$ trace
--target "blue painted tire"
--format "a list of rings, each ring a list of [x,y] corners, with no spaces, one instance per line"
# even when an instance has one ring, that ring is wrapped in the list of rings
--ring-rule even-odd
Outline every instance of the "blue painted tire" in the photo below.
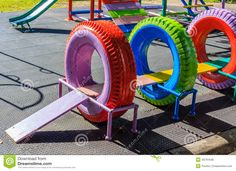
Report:
[[[144,20],[137,24],[133,31],[131,33],[129,39],[132,48],[136,63],[136,67],[137,75],[142,75],[154,72],[150,70],[147,59],[147,54],[148,48],[153,40],[159,39],[166,43],[169,47],[171,51],[174,63],[172,76],[162,85],[169,89],[181,92],[192,89],[194,85],[196,79],[197,73],[197,66],[196,53],[192,42],[188,34],[181,24],[171,19],[163,17],[152,17]],[[165,105],[173,103],[175,100],[175,96],[171,95],[169,92],[162,90],[155,85],[149,85],[138,89],[139,92],[146,100],[155,105]]]

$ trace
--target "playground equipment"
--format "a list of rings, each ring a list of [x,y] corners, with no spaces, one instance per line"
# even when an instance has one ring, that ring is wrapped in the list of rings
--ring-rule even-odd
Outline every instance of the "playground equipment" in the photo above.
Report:
[[[72,0],[69,0],[68,11],[68,20],[73,20],[73,18],[76,18],[83,21],[88,21],[88,20],[92,21],[97,20],[112,20],[121,28],[123,32],[128,33],[130,32],[137,23],[147,17],[147,13],[145,10],[137,0],[99,0],[97,5],[97,9],[95,9],[95,5],[94,0],[90,0],[90,9],[80,10],[72,10]],[[109,16],[104,14],[102,8],[101,8],[103,3],[104,7],[108,12]],[[90,14],[90,18],[86,18],[80,15],[81,14]],[[155,8],[155,6],[151,7],[149,5],[149,9],[151,8]],[[146,8],[148,8],[147,5]],[[97,16],[94,15],[97,14]]]
[[[113,19],[109,16],[104,14],[103,15],[102,4],[104,4],[106,8],[106,4],[111,4],[107,6],[110,6],[111,8],[112,4],[121,3],[126,3],[124,7],[126,7],[126,10],[134,9],[130,3],[131,2],[136,2],[136,7],[138,6],[139,8],[148,9],[159,9],[162,7],[159,5],[141,5],[141,0],[140,1],[136,0],[113,0],[109,1],[105,0],[104,1],[100,0],[98,0],[97,5],[97,9],[95,9],[95,2],[94,0],[90,0],[90,9],[75,10],[71,10],[73,9],[73,2],[72,0],[68,0],[68,20],[73,20],[73,16],[74,17],[83,21],[86,21],[91,20],[89,21],[98,20],[111,20]],[[82,14],[90,14],[90,18],[86,18],[79,15]],[[124,8],[122,6],[122,9],[120,8],[119,10],[122,10]],[[95,14],[97,14],[96,18],[95,15]],[[119,9],[115,9],[117,10]]]
[[[110,140],[112,135],[112,118],[118,117],[125,113],[125,111],[132,108],[134,109],[133,128],[133,132],[137,132],[136,127],[136,123],[138,106],[132,102],[134,97],[135,91],[130,86],[136,87],[136,82],[135,65],[131,49],[129,44],[125,37],[123,32],[111,22],[99,21],[101,22],[84,22],[75,27],[70,34],[67,44],[65,55],[65,71],[66,79],[59,79],[59,99],[7,130],[6,131],[13,139],[15,142],[19,142],[47,124],[51,122],[73,108],[77,106],[82,115],[92,122],[102,122],[107,121],[107,130],[106,139]],[[95,83],[91,75],[91,57],[94,50],[97,51],[101,58],[105,72],[105,81],[103,86]],[[72,91],[62,97],[62,84],[66,85]],[[102,90],[99,92],[94,92],[93,88]]]
[[[183,14],[192,16],[193,17],[194,17],[200,13],[201,12],[203,12],[197,8],[204,8],[202,9],[207,10],[211,9],[208,7],[213,7],[213,4],[206,4],[204,0],[194,0],[194,2],[193,4],[193,0],[188,0],[188,2],[185,0],[181,0],[182,5],[184,6],[181,6],[187,10],[186,12],[179,12],[171,11],[167,9],[167,0],[162,0],[162,11],[161,15],[163,16],[172,15],[170,16],[177,15],[183,15]],[[221,2],[223,10],[225,7],[225,0],[223,0]]]
[[[162,8],[162,5],[142,5],[142,0],[138,0],[138,1],[141,5],[142,8],[146,10],[157,10]]]
[[[30,30],[31,28],[29,23],[34,20],[36,19],[46,11],[54,4],[58,1],[56,0],[41,0],[41,2],[36,5],[36,6],[26,13],[20,16],[12,18],[9,19],[9,22],[14,26],[19,26],[19,25],[23,28],[24,28],[24,24],[27,24]]]
[[[73,17],[75,17],[83,21],[87,21],[102,20],[111,20],[111,17],[103,14],[102,5],[102,0],[98,0],[97,5],[97,9],[95,9],[95,2],[94,0],[90,0],[90,9],[80,10],[72,10],[73,8],[73,2],[72,0],[68,0],[68,16],[67,20],[73,20]],[[80,14],[90,14],[90,18],[88,19],[84,17],[80,16]],[[97,16],[96,18],[94,14],[97,14]]]
[[[197,52],[198,66],[198,71],[195,70],[196,66],[195,59],[195,53],[191,43],[181,31],[181,26],[177,23],[172,22],[172,20],[166,20],[163,22],[158,18],[152,18],[146,19],[137,24],[129,37],[131,46],[135,57],[137,70],[137,75],[150,74],[151,72],[151,77],[157,77],[156,80],[159,84],[155,86],[149,86],[141,87],[138,91],[147,101],[155,105],[166,105],[174,102],[179,103],[179,99],[172,96],[179,92],[188,90],[193,87],[195,80],[195,74],[199,75],[199,80],[206,86],[213,89],[223,89],[231,87],[235,85],[236,75],[235,77],[236,67],[236,25],[235,20],[236,18],[234,13],[224,9],[210,9],[212,10],[207,10],[197,16],[191,24],[188,30],[193,41]],[[173,70],[162,71],[154,74],[149,68],[147,60],[147,50],[151,42],[156,39],[160,39],[161,41],[166,43],[171,50],[173,56],[174,64]],[[222,31],[229,38],[231,47],[231,58],[221,58],[215,61],[211,61],[207,58],[205,46],[207,35],[215,30]],[[162,91],[160,88],[160,83],[164,83],[164,87],[175,92],[170,93],[167,91]],[[236,86],[234,93],[233,100],[236,100]],[[178,119],[178,115],[174,115],[174,119]],[[158,77],[162,78],[158,82]],[[180,37],[175,35],[183,35]]]
[[[157,85],[156,80],[147,75],[140,76],[136,78],[135,62],[131,48],[124,34],[116,25],[106,21],[98,21],[94,22],[83,22],[73,29],[68,40],[65,55],[65,71],[66,79],[59,79],[59,99],[22,121],[5,131],[10,135],[15,142],[19,142],[47,124],[51,122],[76,106],[82,115],[90,121],[95,122],[102,122],[107,121],[107,128],[106,139],[110,140],[112,137],[112,118],[120,117],[122,115],[129,109],[134,108],[133,125],[132,131],[136,133],[137,115],[138,105],[134,104],[133,101],[136,87],[141,87],[149,85]],[[103,64],[105,80],[103,85],[96,84],[91,75],[91,57],[94,50],[98,52]],[[193,103],[191,113],[195,115],[195,104],[196,92],[189,87],[189,91],[183,91],[178,93],[161,85],[157,87],[163,90],[176,95],[178,99],[188,94],[193,93]],[[66,85],[72,91],[62,97],[62,84]],[[179,104],[175,106],[174,117],[178,120],[178,108]],[[180,31],[187,33],[184,29]],[[160,21],[165,21],[161,17]]]
[[[234,75],[236,68],[236,31],[235,14],[227,10],[212,9],[202,13],[195,18],[189,28],[189,35],[183,26],[173,19],[162,17],[157,17],[147,18],[138,23],[132,31],[129,38],[130,44],[128,42],[123,32],[114,24],[108,21],[82,22],[73,29],[68,40],[65,55],[65,74],[66,78],[59,80],[59,99],[22,121],[5,131],[17,142],[20,141],[75,107],[77,107],[81,114],[87,119],[92,122],[107,122],[107,128],[106,139],[111,141],[112,135],[112,119],[121,116],[129,109],[134,109],[133,122],[132,131],[136,133],[138,105],[133,103],[135,89],[138,88],[139,93],[149,102],[155,105],[165,105],[175,103],[175,107],[172,118],[178,121],[179,117],[179,104],[181,99],[192,93],[192,107],[189,115],[195,116],[195,102],[197,90],[193,88],[197,74],[204,85],[216,89],[221,89],[230,87],[236,83],[230,79],[236,79]],[[157,39],[159,39],[167,44],[171,51],[174,63],[173,69],[164,71],[154,72],[149,69],[147,58],[147,50],[151,42]],[[221,58],[215,61],[208,60],[205,50],[205,43],[207,35],[214,30],[222,31],[228,36],[231,46],[231,57],[225,59]],[[95,82],[91,74],[91,56],[96,49],[103,63],[105,80],[102,85]],[[72,91],[62,97],[62,85],[67,86]],[[201,62],[197,65],[197,59]],[[114,13],[114,15],[119,14],[123,13]]]
[[[106,2],[105,0],[104,5],[104,6],[107,10],[109,15],[112,17],[113,21],[122,31],[126,33],[130,33],[133,29],[136,24],[142,20],[148,17],[148,13],[144,10],[140,4],[141,3],[135,2],[127,2],[117,3],[113,3],[113,1],[110,1]]]
[[[187,14],[194,17],[195,16],[197,15],[199,11],[198,10],[199,7],[203,7],[205,10],[209,10],[209,6],[210,7],[214,6],[211,4],[206,4],[204,0],[199,0],[200,4],[198,4],[198,0],[194,0],[194,4],[192,4],[192,0],[189,0],[188,3],[184,0],[181,0],[181,1],[184,6],[182,7],[187,9]]]
[[[170,16],[174,17],[179,21],[185,24],[186,22],[181,20],[183,19],[187,21],[191,20],[195,16],[199,13],[197,7],[203,7],[207,10],[209,10],[209,6],[213,6],[214,5],[204,3],[204,0],[200,0],[201,4],[198,4],[198,0],[194,0],[194,5],[192,5],[192,0],[188,0],[188,4],[185,0],[181,0],[183,7],[187,9],[187,12],[176,12],[167,10],[167,0],[163,0],[161,5],[141,5],[141,0],[98,0],[97,9],[95,9],[95,0],[90,0],[90,9],[80,10],[73,10],[73,0],[68,0],[68,16],[67,20],[73,20],[73,17],[77,18],[84,21],[103,20],[111,20],[113,19],[115,23],[118,22],[118,26],[125,32],[129,32],[133,29],[134,25],[143,19],[143,16],[154,15],[160,15],[153,12],[146,12],[145,10],[151,9],[155,9],[162,10],[161,15],[164,16]],[[9,19],[9,22],[14,26],[21,26],[23,29],[26,23],[31,31],[30,22],[36,19],[46,11],[54,4],[58,1],[56,0],[41,0],[36,6],[26,13],[20,16]],[[103,3],[105,8],[107,9],[110,16],[103,14],[102,3]],[[87,17],[80,16],[80,14],[90,14],[90,18],[85,18]],[[225,6],[225,0],[222,0],[222,8],[226,7]],[[177,16],[182,16],[180,20]],[[95,18],[95,13],[97,15]]]
[[[192,22],[189,27],[188,31],[190,34],[195,45],[197,53],[197,57],[199,62],[208,62],[211,66],[221,67],[221,69],[216,72],[212,73],[211,72],[202,74],[198,77],[201,82],[206,86],[212,89],[223,89],[231,87],[235,85],[235,81],[236,79],[235,75],[236,69],[236,18],[235,13],[225,9],[213,9],[211,10],[205,11],[197,16]],[[230,58],[222,59],[220,63],[219,62],[209,61],[208,57],[207,57],[205,45],[208,34],[215,30],[223,32],[228,38],[231,46],[231,54]],[[234,98],[236,101],[236,87],[233,100]]]
[[[192,11],[192,12],[197,13],[201,12],[203,11],[199,11],[198,8],[199,7],[203,7],[206,9],[204,10],[209,10],[209,7],[213,7],[213,4],[207,4],[203,1],[205,0],[199,0],[201,4],[198,3],[198,0],[194,0],[194,4],[192,6],[192,4],[191,0],[190,0],[187,6],[184,6],[184,8],[191,8],[189,9],[193,8]],[[221,8],[224,9],[225,7],[226,0],[225,2],[225,0],[221,0]],[[180,0],[182,1],[184,0]],[[191,13],[190,11],[189,13]]]
[[[83,21],[106,20],[112,20],[121,28],[124,33],[130,33],[138,22],[148,17],[153,16],[169,16],[172,18],[185,25],[188,25],[191,21],[197,14],[201,12],[197,9],[202,6],[205,10],[209,10],[209,8],[213,4],[205,4],[204,0],[200,0],[200,4],[198,4],[198,0],[194,0],[194,5],[192,1],[193,0],[189,0],[187,3],[185,0],[181,0],[183,7],[187,11],[179,12],[171,11],[167,9],[167,0],[162,0],[162,5],[146,6],[141,5],[141,1],[133,0],[98,0],[97,9],[95,9],[95,4],[94,0],[90,0],[90,9],[76,10],[72,10],[72,4],[73,6],[72,0],[68,0],[68,20],[72,20],[76,18]],[[156,9],[162,11],[159,13],[151,11],[145,11],[148,9]],[[109,16],[104,14],[103,15],[102,4],[107,12],[108,12]],[[90,14],[90,17],[88,18],[81,16],[83,14]],[[97,14],[97,16],[94,15]]]
[[[149,74],[153,77],[160,77],[160,73],[164,78],[158,82],[159,84],[147,86],[143,87],[138,90],[143,97],[148,101],[153,104],[158,105],[165,105],[170,104],[176,101],[176,104],[180,104],[179,103],[180,98],[176,98],[183,93],[185,95],[193,93],[196,95],[196,90],[192,89],[197,75],[197,67],[196,54],[192,43],[190,38],[186,36],[187,34],[185,30],[181,24],[171,19],[161,17],[157,17],[153,18],[148,18],[139,22],[131,33],[129,38],[130,42],[136,62],[137,72],[138,75],[142,75]],[[162,71],[159,73],[153,73],[149,68],[147,57],[147,50],[153,40],[155,40],[158,39],[167,44],[171,51],[174,63],[173,70]],[[174,119],[178,119],[178,115],[174,114]],[[160,88],[161,82],[163,87]]]
[[[194,18],[196,16],[204,10],[208,10],[210,9],[210,7],[214,8],[213,4],[206,4],[204,0],[193,0],[195,1],[191,0],[185,1],[187,0],[181,0],[182,5],[182,7],[187,10],[183,11],[174,11],[167,9],[167,0],[162,0],[162,7],[159,11],[159,12],[148,11],[148,15],[149,14],[152,16],[168,16],[176,20],[182,24],[187,25],[191,24],[190,23]],[[221,0],[222,8],[223,10],[225,7],[225,0]],[[203,10],[199,10],[199,8],[202,8]]]

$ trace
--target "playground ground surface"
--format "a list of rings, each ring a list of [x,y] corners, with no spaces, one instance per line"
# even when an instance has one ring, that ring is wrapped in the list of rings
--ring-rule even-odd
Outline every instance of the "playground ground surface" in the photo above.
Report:
[[[106,124],[92,124],[79,115],[76,110],[69,112],[37,132],[34,136],[20,144],[16,144],[6,135],[5,130],[57,99],[58,79],[63,77],[64,71],[64,51],[67,38],[70,31],[76,24],[76,22],[65,22],[67,9],[51,9],[38,19],[31,24],[34,32],[28,33],[23,33],[11,27],[8,21],[9,18],[23,13],[22,12],[6,13],[0,13],[0,130],[0,154],[4,154],[8,153],[15,154],[160,154],[195,153],[202,152],[202,149],[211,148],[217,145],[218,151],[214,149],[209,151],[214,154],[219,153],[227,154],[231,152],[234,147],[235,141],[235,136],[236,116],[235,118],[236,105],[230,99],[233,93],[233,89],[221,91],[213,91],[203,86],[197,81],[195,87],[198,91],[196,107],[197,117],[191,117],[188,115],[190,108],[191,98],[188,97],[182,100],[180,110],[181,120],[178,122],[172,122],[171,115],[173,106],[162,107],[161,109],[147,103],[137,94],[134,101],[140,106],[138,116],[138,129],[142,132],[137,136],[130,133],[132,114],[130,110],[120,118],[114,120],[113,131],[113,141],[109,142],[104,140],[104,134],[106,130]],[[166,46],[155,41],[151,46],[148,53],[150,62],[158,69],[167,69],[172,64],[171,59]],[[212,56],[217,56],[229,55],[229,46],[226,38],[221,34],[217,33],[211,35],[207,43],[207,47]],[[93,65],[94,76],[98,79],[102,79],[102,69],[98,59],[96,57]],[[89,140],[82,143],[77,143],[76,140],[81,136]],[[22,84],[30,85],[33,88],[22,87]],[[231,150],[226,149],[227,145]],[[191,151],[195,147],[195,151]]]

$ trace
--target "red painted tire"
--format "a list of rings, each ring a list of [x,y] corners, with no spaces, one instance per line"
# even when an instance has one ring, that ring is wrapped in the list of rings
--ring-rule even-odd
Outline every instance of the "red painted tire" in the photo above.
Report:
[[[113,23],[106,21],[98,21],[94,22],[83,22],[77,25],[71,32],[67,42],[65,57],[65,73],[67,81],[74,86],[77,87],[89,85],[94,82],[91,73],[91,65],[85,67],[77,64],[81,64],[81,62],[76,60],[86,60],[87,64],[91,64],[91,53],[88,47],[85,51],[83,48],[89,44],[92,49],[97,51],[103,63],[105,74],[105,79],[102,94],[96,99],[101,103],[112,109],[118,107],[132,104],[135,92],[132,88],[131,85],[135,86],[134,80],[136,80],[136,74],[135,63],[130,45],[123,32]],[[93,122],[102,122],[107,121],[107,112],[99,107],[98,107],[90,102],[86,102],[78,106],[78,109],[84,117]],[[121,112],[113,113],[113,118],[118,117],[125,113],[125,111]],[[82,79],[84,76],[89,79],[84,82]],[[83,56],[85,58],[79,58]]]
[[[221,70],[227,73],[232,74],[236,71],[236,14],[228,10],[222,9],[210,9],[212,10],[207,10],[199,14],[192,22],[189,27],[188,31],[194,43],[196,50],[197,54],[197,58],[199,63],[208,61],[209,60],[207,56],[205,47],[206,41],[208,34],[214,30],[218,30],[223,32],[228,38],[231,46],[231,51],[230,62]],[[206,86],[213,89],[224,89],[233,86],[235,83],[235,81],[216,73],[208,72],[198,76],[199,80]]]

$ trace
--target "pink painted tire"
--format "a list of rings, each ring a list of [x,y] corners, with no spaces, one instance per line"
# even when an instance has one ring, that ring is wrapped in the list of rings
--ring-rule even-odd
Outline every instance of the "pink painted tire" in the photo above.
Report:
[[[65,73],[68,84],[69,83],[75,87],[81,87],[96,84],[91,74],[91,61],[93,52],[96,50],[100,57],[104,70],[104,81],[103,90],[97,98],[97,101],[110,108],[114,108],[132,104],[135,92],[129,87],[135,79],[136,81],[136,75],[135,64],[131,48],[124,34],[117,26],[110,22],[104,21],[98,21],[96,22],[83,22],[77,25],[72,31],[67,42],[65,54]],[[107,112],[91,102],[87,101],[77,107],[84,117],[93,122],[103,122],[107,120]],[[118,117],[125,113],[125,111],[121,112],[113,113],[113,117]]]
[[[197,16],[195,18],[189,26],[188,31],[191,36],[194,43],[196,49],[198,62],[206,62],[209,60],[207,56],[205,47],[207,36],[211,31],[216,30],[222,31],[228,38],[230,42],[231,48],[231,52],[230,61],[222,70],[227,73],[232,74],[236,71],[236,17],[235,13],[225,9],[210,9],[212,10],[207,10],[201,13]],[[210,72],[199,75],[198,78],[204,85],[212,89],[223,89],[231,87],[235,85],[235,81],[214,72]]]

